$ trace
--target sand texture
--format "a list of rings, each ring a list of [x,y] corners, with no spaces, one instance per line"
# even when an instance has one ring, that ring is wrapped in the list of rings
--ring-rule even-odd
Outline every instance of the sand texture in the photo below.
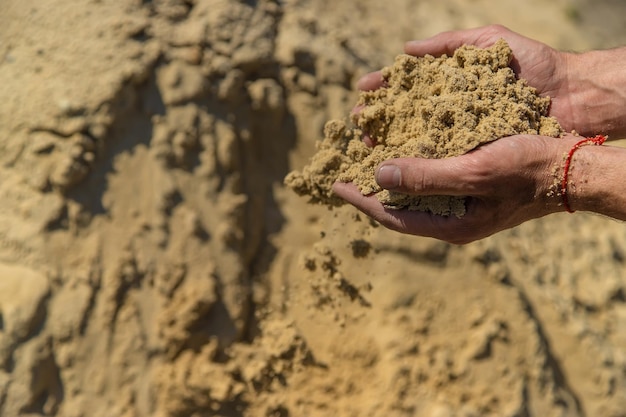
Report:
[[[377,198],[386,206],[392,208],[426,211],[441,215],[455,215],[460,217],[465,213],[464,198],[440,196],[418,197],[382,190],[375,181],[374,170],[384,160],[401,157],[442,158],[462,155],[482,144],[507,136],[522,134],[558,137],[563,133],[556,119],[547,116],[550,103],[550,97],[539,97],[535,89],[528,86],[525,80],[518,80],[509,65],[512,58],[512,51],[503,39],[485,50],[470,46],[461,46],[452,57],[415,57],[398,54],[393,65],[382,70],[384,88],[361,92],[357,104],[358,111],[351,117],[353,125],[340,120],[329,121],[324,130],[324,138],[310,163],[301,171],[294,171],[286,177],[285,183],[299,194],[311,196],[311,201],[336,206],[342,203],[333,193],[331,188],[334,181],[353,182],[365,196],[377,192]],[[366,146],[360,139],[366,133],[376,144],[372,147]]]
[[[393,62],[406,40],[497,21],[561,49],[578,50],[626,43],[626,5],[616,1],[467,1],[185,0],[1,0],[0,11],[0,417],[548,417],[623,416],[626,409],[626,228],[621,224],[583,213],[549,216],[463,247],[395,233],[375,225],[349,205],[334,209],[310,204],[282,183],[289,172],[307,165],[328,120],[342,120],[359,99],[353,87],[359,76]]]

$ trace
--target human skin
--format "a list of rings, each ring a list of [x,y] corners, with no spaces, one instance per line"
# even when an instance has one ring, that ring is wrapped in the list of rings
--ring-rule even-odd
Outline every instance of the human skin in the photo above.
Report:
[[[337,183],[332,187],[336,194],[388,228],[404,233],[431,237],[457,244],[465,244],[515,226],[529,220],[565,210],[558,182],[563,175],[564,159],[568,152],[581,138],[570,135],[560,138],[519,135],[497,140],[458,157],[442,159],[402,158],[383,162],[376,171],[376,180],[382,188],[414,195],[453,195],[466,197],[466,214],[462,217],[436,215],[429,213],[385,208],[374,196],[363,196],[353,184]],[[523,78],[541,94],[552,98],[549,114],[557,119],[566,131],[574,130],[585,136],[604,134],[610,137],[622,137],[626,132],[626,74],[622,69],[626,59],[626,48],[577,54],[558,51],[540,42],[527,38],[498,25],[494,25],[472,30],[445,32],[425,40],[408,42],[405,46],[405,52],[414,56],[452,54],[460,45],[469,44],[486,49],[502,37],[508,42],[514,57],[511,66],[518,77]],[[626,149],[604,145],[600,146],[583,146],[574,153],[571,161],[567,191],[569,203],[572,210],[595,212],[626,221]],[[363,77],[358,84],[358,89],[371,90],[383,87],[380,72],[374,72]],[[365,137],[366,144],[375,142],[375,138]]]

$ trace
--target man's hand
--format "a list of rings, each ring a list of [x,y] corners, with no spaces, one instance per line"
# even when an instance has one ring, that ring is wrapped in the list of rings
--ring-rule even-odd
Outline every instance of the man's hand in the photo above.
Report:
[[[416,211],[386,209],[374,196],[363,196],[353,184],[336,183],[333,189],[340,196],[388,228],[404,233],[433,237],[456,244],[464,244],[545,215],[564,210],[557,185],[562,175],[563,157],[580,138],[573,137],[555,138],[519,135],[500,139],[485,145],[465,155],[444,159],[403,158],[384,162],[377,170],[377,180],[383,188],[414,195],[449,195],[466,197],[466,215],[461,218],[440,216]],[[577,54],[560,52],[542,43],[523,36],[498,25],[474,29],[444,32],[427,39],[405,43],[405,52],[414,56],[453,54],[458,47],[467,44],[486,49],[502,38],[507,41],[513,52],[512,68],[518,77],[524,79],[542,95],[552,97],[549,116],[554,116],[566,131],[575,130],[583,136],[594,136],[600,133],[618,138],[626,136],[626,78],[623,68],[626,57],[626,48]],[[626,150],[618,147],[596,146],[578,149],[572,162],[576,168],[569,172],[574,187],[568,187],[568,199],[574,210],[591,211],[626,221],[626,183],[622,180],[626,175]],[[374,90],[385,86],[379,71],[364,75],[356,86],[362,90]],[[376,140],[364,136],[365,143],[372,146]]]
[[[513,59],[510,65],[519,79],[523,78],[543,96],[550,96],[552,100],[549,115],[555,117],[566,131],[575,130],[582,134],[592,135],[598,133],[590,131],[581,122],[587,118],[577,116],[573,111],[569,89],[568,70],[573,54],[560,52],[538,41],[528,38],[499,25],[493,25],[474,29],[443,32],[427,39],[407,42],[404,48],[405,53],[416,56],[423,56],[427,54],[437,57],[445,54],[449,56],[453,55],[455,50],[463,45],[472,45],[482,48],[487,48],[495,44],[500,38],[506,40],[513,52]],[[359,80],[356,87],[362,90],[374,90],[382,86],[382,78],[379,70],[366,75]]]
[[[501,230],[513,227],[525,221],[563,210],[555,185],[555,172],[565,152],[576,142],[576,138],[555,139],[548,137],[520,135],[504,138],[482,146],[467,154],[452,158],[438,159],[404,158],[387,161],[380,166],[376,172],[378,184],[383,188],[403,193],[423,196],[436,195],[467,196],[466,204],[467,212],[462,218],[451,216],[446,217],[423,212],[387,209],[374,196],[363,196],[354,184],[336,183],[333,189],[336,194],[388,228],[404,233],[431,237],[457,244],[463,244],[486,237]]]

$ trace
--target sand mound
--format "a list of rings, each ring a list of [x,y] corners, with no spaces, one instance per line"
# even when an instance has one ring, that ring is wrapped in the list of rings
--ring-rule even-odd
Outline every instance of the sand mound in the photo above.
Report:
[[[319,150],[302,172],[293,171],[286,178],[285,183],[301,195],[311,195],[311,201],[334,205],[342,205],[340,199],[333,195],[331,187],[335,181],[352,182],[366,195],[374,193],[385,206],[392,208],[427,211],[437,214],[462,216],[465,212],[464,199],[460,197],[417,197],[381,190],[374,178],[374,171],[379,164],[388,159],[400,157],[443,158],[464,154],[482,144],[504,137],[519,134],[561,136],[562,130],[555,118],[547,117],[550,97],[539,97],[534,88],[528,86],[524,80],[518,80],[509,65],[513,54],[503,39],[491,47],[483,50],[472,46],[464,46],[456,50],[452,57],[414,57],[400,54],[392,66],[384,68],[382,72],[385,87],[374,91],[361,92],[357,106],[364,108],[351,117],[356,127],[352,127],[340,120],[329,121],[324,130],[325,138],[318,146]],[[368,148],[360,139],[364,132],[374,139],[376,145]]]
[[[306,165],[327,120],[342,119],[358,99],[351,87],[359,76],[392,61],[404,40],[425,37],[441,30],[500,21],[561,48],[578,49],[626,39],[620,19],[626,14],[613,9],[596,21],[567,21],[558,3],[533,0],[416,2],[412,0],[333,2],[322,0],[160,0],[144,1],[4,0],[0,9],[0,289],[0,417],[250,417],[621,416],[626,408],[626,302],[626,234],[623,227],[584,214],[548,217],[463,247],[392,233],[369,222],[349,206],[332,210],[308,203],[282,184],[289,170]],[[601,11],[604,1],[596,1],[585,12]]]

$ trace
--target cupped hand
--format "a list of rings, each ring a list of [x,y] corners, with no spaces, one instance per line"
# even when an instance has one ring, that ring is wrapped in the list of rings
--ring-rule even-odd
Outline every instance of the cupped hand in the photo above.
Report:
[[[352,183],[336,183],[333,188],[335,193],[383,225],[393,230],[409,234],[432,237],[456,244],[465,244],[551,213],[564,210],[555,182],[555,168],[557,172],[563,156],[577,139],[572,137],[556,138],[537,136],[519,135],[500,139],[480,147],[464,155],[442,159],[403,158],[386,161],[377,169],[376,178],[381,187],[397,192],[421,196],[437,195],[466,196],[466,214],[462,217],[436,215],[424,212],[390,209],[383,206],[374,195],[364,196]]]
[[[543,96],[550,96],[552,100],[549,115],[556,117],[566,131],[570,131],[575,129],[584,134],[591,133],[586,131],[574,118],[568,86],[568,79],[567,74],[569,54],[561,52],[541,42],[528,38],[499,25],[491,25],[474,29],[443,32],[426,39],[406,42],[404,49],[405,53],[416,56],[423,56],[427,54],[437,57],[444,54],[451,56],[457,48],[463,45],[472,45],[482,48],[487,48],[493,45],[500,39],[505,39],[513,51],[513,58],[510,64],[518,78],[523,78]],[[381,87],[383,82],[380,70],[365,75],[358,81],[357,86],[360,90],[374,90]]]

